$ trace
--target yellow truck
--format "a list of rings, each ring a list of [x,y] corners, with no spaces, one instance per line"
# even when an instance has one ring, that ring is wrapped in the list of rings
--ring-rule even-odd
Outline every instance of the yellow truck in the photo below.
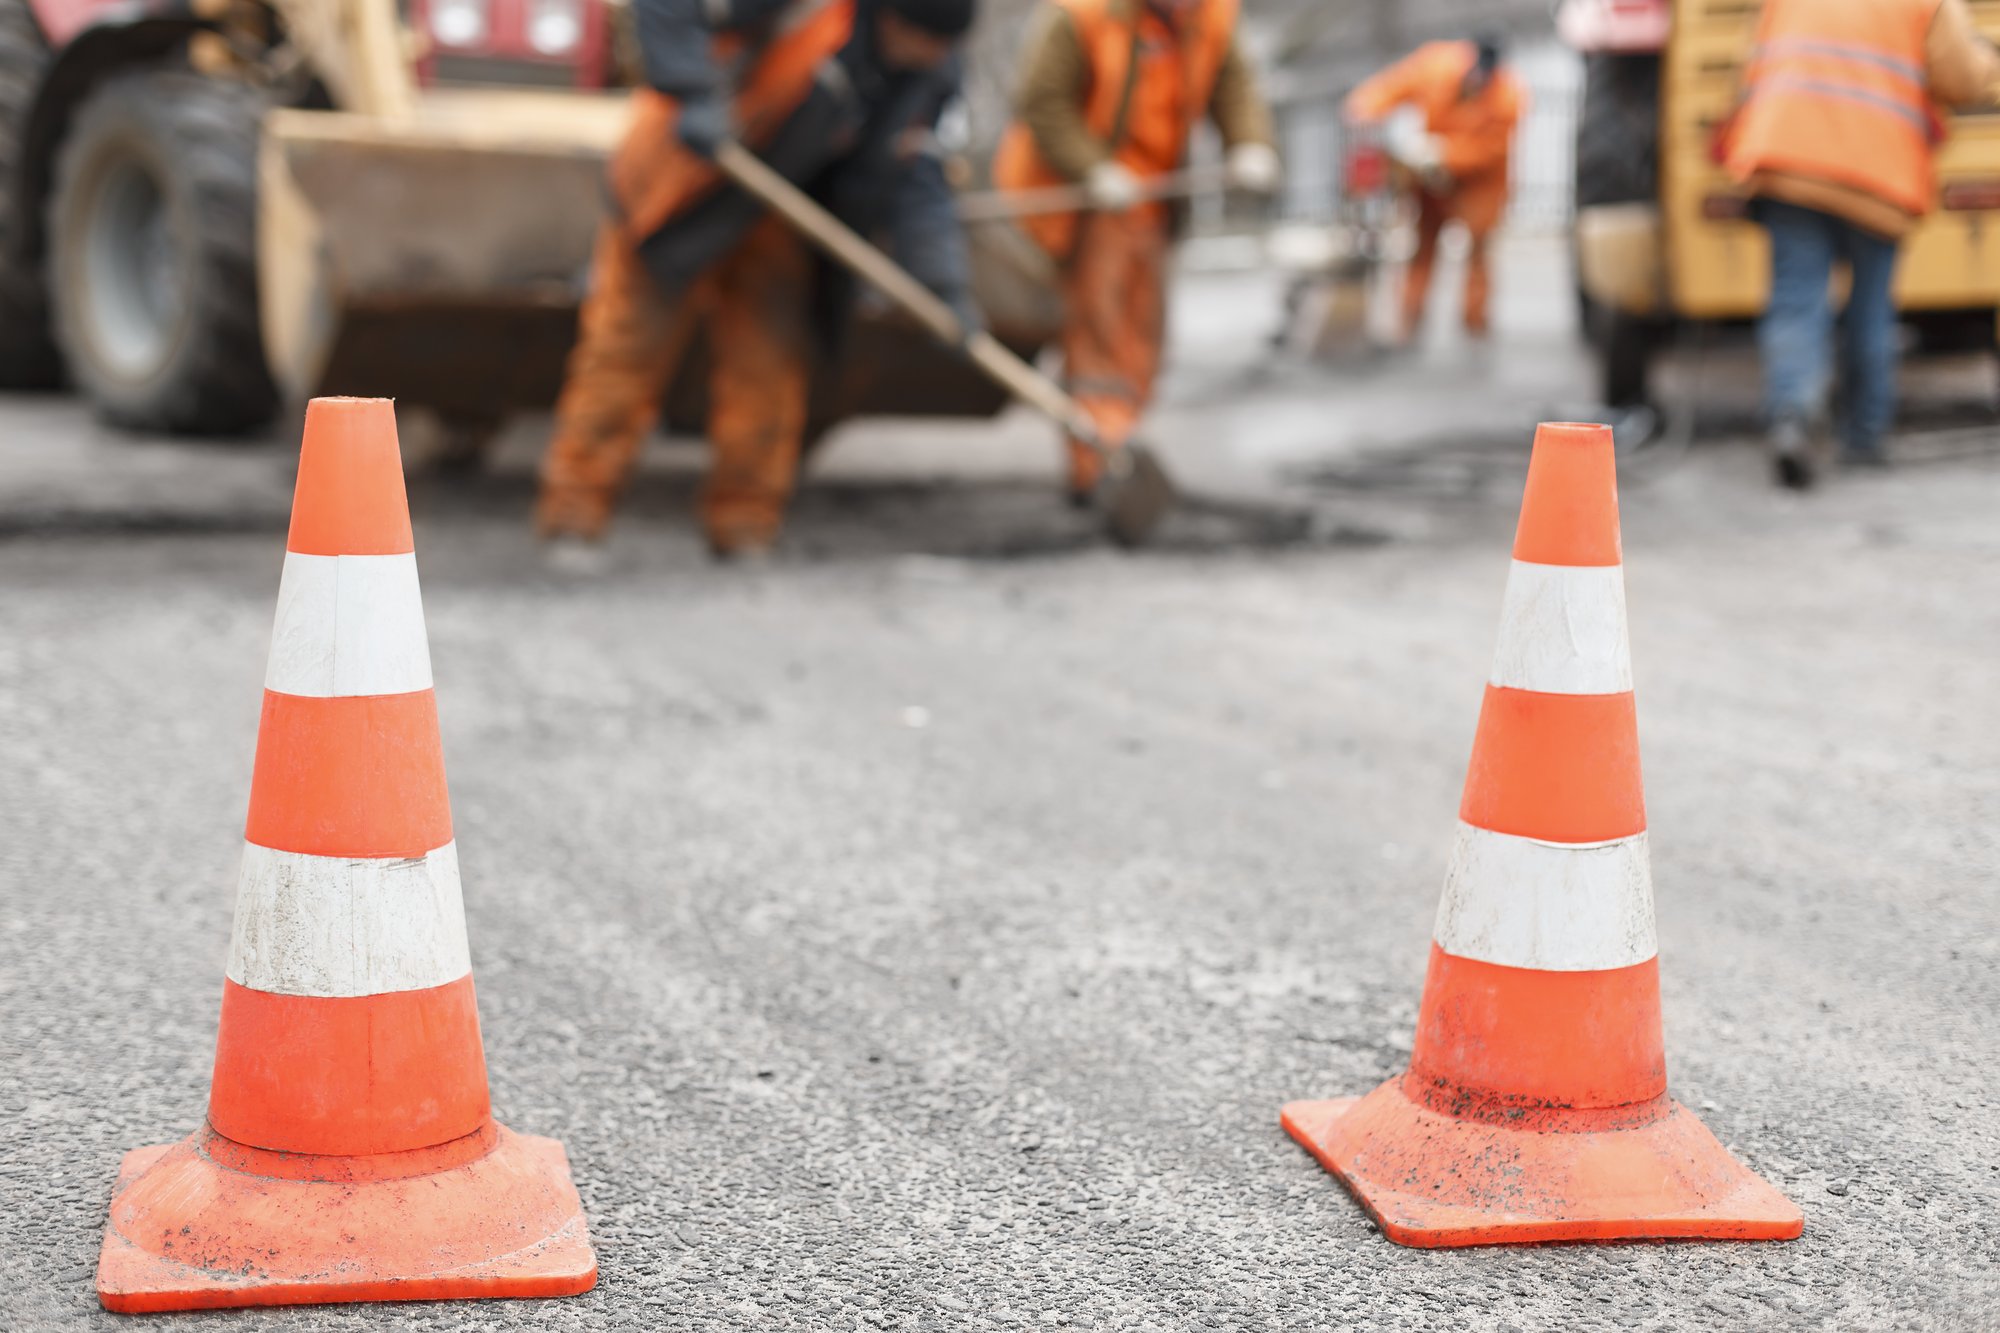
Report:
[[[1761,8],[1760,0],[1570,0],[1559,13],[1560,31],[1586,55],[1586,85],[1577,143],[1576,262],[1586,327],[1599,354],[1604,399],[1616,407],[1647,401],[1649,370],[1656,353],[1691,326],[1750,322],[1768,302],[1768,247],[1764,231],[1746,216],[1745,202],[1710,153],[1714,133],[1738,99]],[[1938,154],[1939,206],[1906,242],[1897,280],[1898,303],[1922,350],[1960,350],[1994,346],[2000,301],[2000,113],[1951,115],[1948,141]],[[1974,0],[1971,7],[1982,32],[2000,39],[2000,0]]]

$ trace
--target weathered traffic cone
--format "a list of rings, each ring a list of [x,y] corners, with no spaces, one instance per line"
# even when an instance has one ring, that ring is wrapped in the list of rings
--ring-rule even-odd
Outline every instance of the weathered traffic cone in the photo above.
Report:
[[[1648,1238],[1788,1239],[1802,1233],[1801,1211],[1732,1156],[1697,1119],[1667,1095],[1652,898],[1625,614],[1612,436],[1604,426],[1542,425],[1536,436],[1504,603],[1499,648],[1477,728],[1408,1071],[1363,1097],[1289,1104],[1283,1126],[1353,1192],[1391,1240],[1414,1246]]]
[[[597,1275],[579,1199],[560,1143],[511,1133],[491,1118],[415,558],[391,403],[386,400],[320,399],[309,405],[262,712],[207,1124],[185,1141],[131,1151],[122,1161],[97,1274],[101,1303],[118,1312],[345,1301],[570,1295],[590,1289]]]

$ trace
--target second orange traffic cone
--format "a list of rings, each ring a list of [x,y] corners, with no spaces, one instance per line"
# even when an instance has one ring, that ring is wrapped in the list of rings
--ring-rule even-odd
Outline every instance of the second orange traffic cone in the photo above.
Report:
[[[187,1140],[127,1153],[119,1172],[96,1280],[103,1305],[120,1312],[343,1301],[570,1295],[590,1289],[597,1274],[580,1202],[560,1143],[511,1133],[491,1117],[417,574],[392,407],[386,400],[325,399],[309,406],[262,711],[207,1123]]]
[[[1627,638],[1613,445],[1606,427],[1545,424],[1536,436],[1503,611],[1499,647],[1477,728],[1408,1071],[1362,1097],[1289,1104],[1281,1113],[1285,1129],[1352,1190],[1390,1239],[1413,1246],[1652,1238],[1788,1239],[1802,1233],[1800,1210],[1732,1156],[1697,1119],[1667,1095],[1650,872]]]

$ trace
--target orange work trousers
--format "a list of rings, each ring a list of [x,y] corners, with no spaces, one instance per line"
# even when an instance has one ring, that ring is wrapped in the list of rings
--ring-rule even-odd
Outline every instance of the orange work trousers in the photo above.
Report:
[[[1466,227],[1470,244],[1467,259],[1462,316],[1466,331],[1482,337],[1488,330],[1488,308],[1490,296],[1489,240],[1497,220],[1497,211],[1483,198],[1463,198],[1463,192],[1442,196],[1418,189],[1417,247],[1406,271],[1403,298],[1403,332],[1406,337],[1414,336],[1422,324],[1443,228],[1451,221],[1459,221]]]
[[[1115,447],[1125,444],[1151,399],[1160,366],[1165,329],[1165,268],[1169,249],[1168,226],[1163,209],[1142,207],[1120,212],[1089,213],[1080,219],[1075,248],[1061,283],[1066,310],[1061,345],[1066,386],[1095,423],[1104,442]],[[1074,439],[1067,441],[1071,492],[1086,493],[1095,486],[1103,467],[1098,456]]]
[[[813,345],[808,304],[811,267],[803,244],[781,220],[768,217],[675,301],[660,292],[637,253],[617,230],[608,226],[599,235],[578,337],[556,412],[556,431],[542,463],[537,525],[545,536],[600,537],[695,333],[705,328],[711,360],[708,430],[713,460],[702,498],[702,521],[711,546],[724,552],[773,541],[794,485],[806,416]]]

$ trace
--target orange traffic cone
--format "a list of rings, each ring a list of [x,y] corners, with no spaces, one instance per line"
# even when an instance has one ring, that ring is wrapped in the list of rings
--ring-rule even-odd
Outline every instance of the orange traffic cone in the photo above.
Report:
[[[101,1303],[117,1312],[367,1300],[570,1295],[590,1289],[597,1275],[579,1199],[560,1143],[511,1133],[491,1118],[423,616],[392,406],[387,400],[317,399],[309,407],[265,691],[207,1124],[188,1139],[124,1156],[97,1273]]]
[[[1392,1241],[1415,1246],[1647,1238],[1789,1239],[1802,1233],[1801,1211],[1740,1163],[1666,1089],[1653,909],[1625,616],[1613,446],[1606,427],[1544,424],[1535,441],[1504,605],[1498,653],[1477,728],[1408,1071],[1363,1097],[1289,1104],[1283,1126],[1354,1193]]]

